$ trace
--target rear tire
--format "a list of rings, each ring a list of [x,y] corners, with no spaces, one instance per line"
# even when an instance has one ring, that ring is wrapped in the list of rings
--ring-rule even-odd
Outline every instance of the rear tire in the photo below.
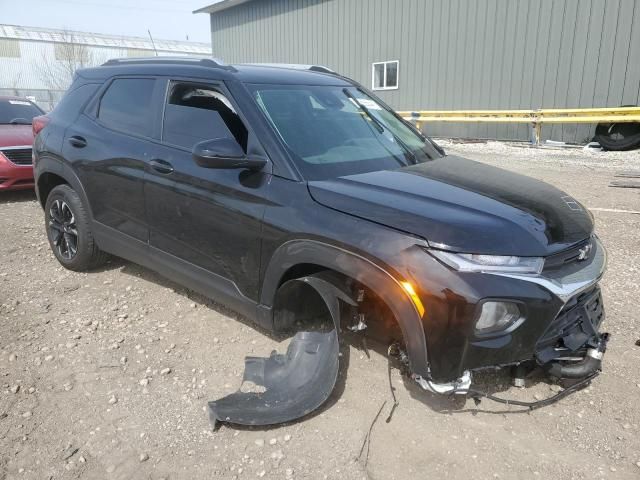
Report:
[[[104,264],[109,256],[97,247],[92,233],[89,215],[79,196],[69,185],[63,184],[52,189],[47,198],[45,205],[45,226],[50,246],[54,255],[61,265],[68,269],[75,271],[84,271],[96,268]]]

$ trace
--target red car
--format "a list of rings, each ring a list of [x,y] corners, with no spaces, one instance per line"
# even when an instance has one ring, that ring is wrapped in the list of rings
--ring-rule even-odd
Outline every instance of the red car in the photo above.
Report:
[[[45,114],[39,107],[27,99],[18,97],[0,96],[0,191],[7,190],[21,190],[34,188],[32,157],[32,145],[33,141],[32,118]]]

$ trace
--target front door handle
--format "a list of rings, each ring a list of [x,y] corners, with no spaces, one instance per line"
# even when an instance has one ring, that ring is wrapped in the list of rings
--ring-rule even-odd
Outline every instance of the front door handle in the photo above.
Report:
[[[73,146],[77,148],[81,148],[86,147],[87,143],[86,139],[80,136],[78,136],[74,135],[74,136],[69,137],[68,142]]]
[[[150,161],[150,166],[156,171],[162,174],[171,174],[174,170],[173,166],[168,162],[164,160],[159,159],[155,159]]]

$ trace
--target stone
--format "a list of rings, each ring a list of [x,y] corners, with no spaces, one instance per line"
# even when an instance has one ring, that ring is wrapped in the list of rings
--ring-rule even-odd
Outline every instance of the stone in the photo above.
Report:
[[[263,447],[265,443],[263,439],[257,439],[253,442],[259,447]]]
[[[140,380],[139,383],[142,386],[147,386],[149,384],[149,380],[148,378],[144,378]]]
[[[139,461],[142,462],[144,462],[148,460],[149,459],[149,455],[146,453],[141,453],[139,457]]]
[[[161,375],[169,375],[167,374],[171,373],[171,368],[166,367],[168,368],[163,368],[160,372]]]
[[[109,398],[108,403],[111,405],[113,405],[117,403],[118,401],[117,397],[114,395],[113,395]]]
[[[20,387],[19,385],[15,385],[10,388],[11,393],[16,394],[17,394],[20,389]]]

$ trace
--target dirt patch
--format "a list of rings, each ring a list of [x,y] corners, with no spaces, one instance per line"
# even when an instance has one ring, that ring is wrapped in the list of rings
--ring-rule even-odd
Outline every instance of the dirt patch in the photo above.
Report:
[[[399,404],[389,424],[385,422],[393,403],[387,375],[387,359],[374,348],[369,359],[356,342],[349,348],[347,374],[343,385],[320,412],[301,422],[270,429],[226,428],[212,433],[205,410],[207,401],[234,392],[241,384],[245,355],[267,356],[273,350],[285,351],[286,345],[248,324],[233,313],[141,267],[115,259],[103,270],[84,275],[62,269],[50,253],[44,233],[42,211],[31,193],[0,195],[0,243],[3,249],[0,278],[0,479],[127,478],[270,478],[347,479],[468,478],[471,471],[475,478],[636,478],[640,477],[640,347],[634,346],[640,331],[637,309],[640,296],[640,215],[594,210],[598,231],[609,251],[609,270],[602,283],[607,313],[605,329],[612,333],[602,375],[587,389],[531,414],[484,401],[480,404],[426,394],[392,368],[391,379]],[[444,143],[448,151],[547,180],[592,207],[640,211],[640,191],[608,188],[614,170],[640,168],[640,153],[602,153],[531,150],[498,143],[466,145]],[[481,377],[481,386],[491,387],[501,395],[530,400],[552,395],[558,386],[536,378],[523,391],[510,388],[507,376],[491,374]],[[367,464],[359,454],[372,422],[385,400],[385,407],[371,430]]]

